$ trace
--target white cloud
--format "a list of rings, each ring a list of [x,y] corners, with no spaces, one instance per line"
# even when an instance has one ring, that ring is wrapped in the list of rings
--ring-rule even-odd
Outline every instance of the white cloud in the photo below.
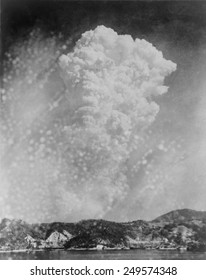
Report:
[[[4,141],[4,145],[0,149],[0,177],[3,185],[0,189],[0,196],[5,198],[0,203],[0,211],[5,210],[2,215],[9,215],[31,221],[78,220],[84,218],[95,218],[104,217],[118,202],[123,201],[130,189],[127,167],[128,161],[138,145],[142,130],[146,129],[154,120],[159,110],[158,104],[152,100],[154,96],[166,93],[167,89],[164,85],[164,78],[176,69],[176,65],[172,62],[164,59],[162,53],[145,40],[134,39],[129,35],[119,35],[111,29],[99,25],[95,30],[85,32],[76,44],[73,51],[59,58],[60,70],[63,80],[59,78],[54,60],[59,56],[60,43],[57,38],[50,40],[33,36],[31,40],[17,47],[16,53],[19,63],[12,63],[12,78],[7,84],[4,105],[4,111],[0,129],[0,140]],[[62,92],[64,80],[67,89],[66,93],[67,101]],[[8,70],[6,79],[10,75]]]

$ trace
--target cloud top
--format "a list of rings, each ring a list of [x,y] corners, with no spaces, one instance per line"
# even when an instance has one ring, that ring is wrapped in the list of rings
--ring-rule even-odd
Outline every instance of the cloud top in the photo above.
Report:
[[[109,133],[124,137],[131,135],[132,131],[146,125],[150,124],[154,119],[160,107],[150,99],[154,96],[161,95],[167,92],[168,87],[164,86],[164,78],[176,69],[176,64],[163,58],[162,52],[158,51],[153,45],[146,41],[138,39],[134,40],[130,35],[119,35],[113,30],[104,26],[98,26],[95,30],[91,30],[84,33],[75,46],[74,51],[60,57],[60,65],[62,72],[62,76],[67,87],[68,91],[67,95],[70,102],[72,110],[78,115],[77,119],[87,126],[91,122],[100,125],[104,125]]]

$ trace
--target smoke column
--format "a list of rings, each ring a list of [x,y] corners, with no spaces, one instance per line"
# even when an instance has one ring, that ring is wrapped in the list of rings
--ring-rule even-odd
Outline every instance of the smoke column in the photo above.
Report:
[[[159,105],[153,100],[158,96],[166,93],[168,89],[164,84],[164,78],[176,70],[176,64],[165,59],[160,51],[147,41],[133,38],[129,35],[119,35],[111,29],[99,25],[95,30],[85,32],[77,42],[73,50],[66,54],[61,54],[70,49],[69,41],[63,44],[59,38],[44,38],[39,34],[32,34],[29,40],[16,46],[8,58],[3,79],[4,83],[2,90],[0,145],[0,208],[1,218],[7,217],[20,218],[31,222],[54,221],[74,221],[86,218],[103,218],[125,199],[131,188],[131,175],[135,170],[131,171],[131,165],[133,154],[138,152],[141,147],[142,136],[154,120],[159,110]]]

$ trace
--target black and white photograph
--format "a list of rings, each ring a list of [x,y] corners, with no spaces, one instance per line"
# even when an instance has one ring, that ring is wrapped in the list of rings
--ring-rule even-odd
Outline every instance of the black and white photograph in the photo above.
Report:
[[[206,1],[172,1],[68,0],[1,0],[0,109],[0,260],[206,260]]]

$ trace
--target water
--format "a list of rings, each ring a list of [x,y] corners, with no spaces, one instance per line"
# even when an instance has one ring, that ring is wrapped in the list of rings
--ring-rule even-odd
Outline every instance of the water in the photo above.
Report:
[[[0,259],[3,260],[7,259],[22,260],[36,260],[34,259],[43,260],[102,260],[168,260],[166,259],[173,260],[206,260],[206,252],[192,252],[184,251],[186,252],[173,251],[145,250],[141,250],[137,250],[119,251],[120,250],[106,251],[73,251],[57,250],[43,251],[21,252],[16,252],[0,253]]]

